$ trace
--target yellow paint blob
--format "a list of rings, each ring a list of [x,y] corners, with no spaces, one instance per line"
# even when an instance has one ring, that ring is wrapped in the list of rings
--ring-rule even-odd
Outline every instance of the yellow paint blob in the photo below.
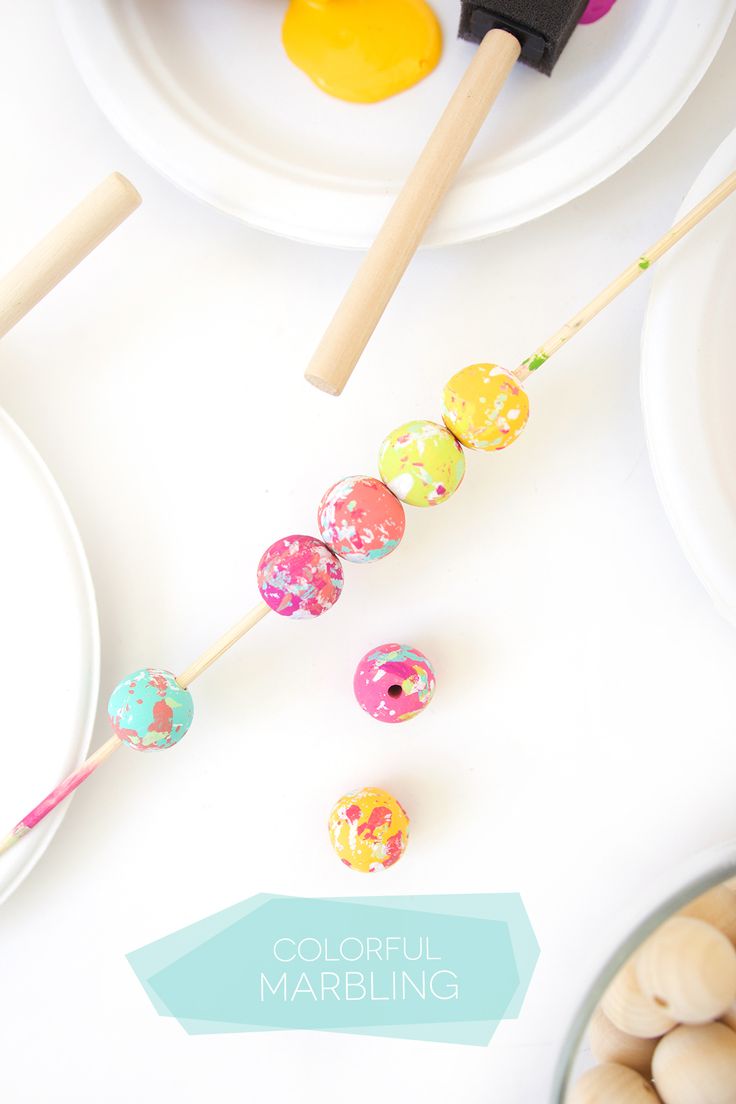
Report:
[[[442,34],[436,15],[424,0],[291,0],[283,23],[282,38],[287,55],[300,68],[324,91],[343,100],[366,103],[385,99],[414,85],[434,69],[441,54]]]

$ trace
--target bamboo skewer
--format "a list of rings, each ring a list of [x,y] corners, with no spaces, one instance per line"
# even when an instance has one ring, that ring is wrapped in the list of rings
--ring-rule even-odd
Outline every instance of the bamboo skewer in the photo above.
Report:
[[[0,279],[0,338],[4,335],[140,205],[141,197],[133,185],[121,174],[116,172],[108,176],[55,227],[8,273]]]
[[[270,607],[264,602],[259,602],[248,614],[206,651],[177,677],[177,682],[182,688],[186,688],[260,621],[270,611]]]
[[[0,337],[6,333],[65,276],[133,212],[141,204],[141,197],[132,184],[120,173],[113,173],[104,180],[43,239],[0,281]],[[27,834],[75,790],[122,745],[123,741],[114,734],[60,783],[0,841],[0,855],[8,850]],[[178,676],[177,681],[184,690],[263,618],[270,608],[261,601],[253,610]]]
[[[60,783],[13,828],[0,842],[0,854],[4,853],[27,834],[81,784],[123,744],[115,734],[103,744],[78,768],[69,775]]]
[[[541,366],[622,292],[632,284],[670,249],[736,190],[736,170],[726,178],[707,196],[622,272],[602,291],[531,354],[513,373],[522,382]]]
[[[515,370],[514,375],[522,382],[565,344],[607,305],[722,202],[736,190],[736,172],[734,172],[632,264],[575,316],[542,345]],[[117,736],[112,736],[77,769],[62,782],[0,841],[0,854],[8,850],[54,809],[124,742]],[[243,618],[199,657],[175,679],[184,690],[269,613],[269,606],[261,601]],[[25,310],[19,303],[16,320],[41,296],[33,298],[41,284],[37,282],[35,291],[29,291]],[[0,282],[0,325],[3,317],[2,291],[4,282]],[[113,178],[99,186],[103,189]],[[29,289],[34,281],[27,280]],[[59,228],[48,237],[53,238]]]
[[[89,756],[82,765],[73,771],[60,783],[0,841],[0,855],[8,850],[50,813],[75,790],[125,742],[115,734]],[[184,690],[259,622],[271,610],[265,602],[260,602],[252,610],[199,657],[175,679]]]

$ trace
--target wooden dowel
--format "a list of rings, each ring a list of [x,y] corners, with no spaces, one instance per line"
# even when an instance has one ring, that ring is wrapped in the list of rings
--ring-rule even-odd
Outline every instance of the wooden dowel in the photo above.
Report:
[[[649,269],[655,262],[677,243],[721,203],[736,190],[736,172],[733,172],[704,199],[642,254],[580,311],[546,341],[513,372],[520,381],[525,380],[575,335],[602,310]]]
[[[506,31],[495,29],[484,36],[466,72],[396,200],[312,358],[304,376],[309,382],[333,396],[341,393],[417,248],[440,203],[448,191],[474,139],[518,58],[521,49],[519,41]]]
[[[179,675],[176,680],[182,688],[186,688],[260,621],[270,610],[269,606],[261,602],[239,622]]]
[[[121,173],[113,173],[104,180],[7,274],[0,279],[0,337],[4,336],[13,326],[140,205],[141,197],[132,184]]]

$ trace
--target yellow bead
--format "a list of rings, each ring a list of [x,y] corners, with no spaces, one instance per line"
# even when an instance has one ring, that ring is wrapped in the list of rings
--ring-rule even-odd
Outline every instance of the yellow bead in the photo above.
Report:
[[[393,865],[403,854],[408,840],[409,818],[400,803],[384,790],[367,788],[344,796],[335,805],[329,818],[329,832],[334,849],[343,863],[353,869],[362,872],[373,872]]]
[[[443,419],[448,428],[464,446],[484,450],[498,450],[506,447],[518,437],[527,422],[529,414],[529,402],[526,392],[516,377],[510,372],[498,365],[481,363],[469,366],[456,373],[446,385],[443,396]]]

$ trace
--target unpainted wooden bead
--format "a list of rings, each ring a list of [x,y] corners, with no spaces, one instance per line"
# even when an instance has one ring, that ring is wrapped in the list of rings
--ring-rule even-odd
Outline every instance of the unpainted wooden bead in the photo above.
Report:
[[[736,950],[724,934],[711,925],[695,918],[675,916],[669,919],[647,940],[637,953],[635,964],[636,979],[642,992],[657,1003],[665,1012],[678,1022],[689,1024],[701,1024],[721,1017],[736,1000]]]
[[[664,1104],[733,1104],[736,1099],[736,1034],[720,1022],[703,1025],[680,1025],[658,1042],[653,1058],[653,1074],[656,1087]]]
[[[736,892],[725,884],[716,886],[695,899],[679,910],[678,915],[702,920],[712,925],[721,931],[730,939],[732,943],[736,943]]]
[[[656,1039],[646,1039],[625,1033],[612,1023],[599,1006],[593,1014],[589,1025],[588,1034],[591,1051],[599,1063],[616,1063],[635,1070],[646,1078],[651,1078],[651,1060],[656,1044]]]
[[[588,1070],[583,1074],[567,1093],[565,1104],[658,1104],[660,1099],[650,1082],[635,1071],[615,1063],[606,1063]]]
[[[721,1021],[727,1026],[736,1032],[736,1003],[721,1017]]]
[[[624,1033],[642,1038],[655,1038],[664,1034],[675,1026],[676,1021],[641,990],[636,977],[634,959],[629,959],[610,984],[601,1002],[603,1011],[610,1021]]]

